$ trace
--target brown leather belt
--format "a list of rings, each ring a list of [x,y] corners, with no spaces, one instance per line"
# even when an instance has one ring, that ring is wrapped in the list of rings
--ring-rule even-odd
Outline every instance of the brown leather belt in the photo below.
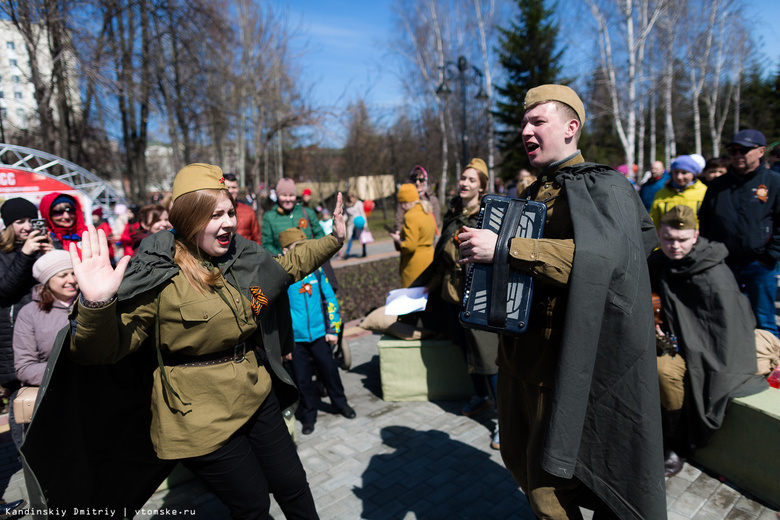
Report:
[[[252,347],[245,342],[242,342],[229,349],[207,354],[194,356],[172,353],[168,353],[163,356],[165,366],[190,367],[199,367],[216,365],[231,362],[241,363],[246,359],[246,352],[252,350]]]

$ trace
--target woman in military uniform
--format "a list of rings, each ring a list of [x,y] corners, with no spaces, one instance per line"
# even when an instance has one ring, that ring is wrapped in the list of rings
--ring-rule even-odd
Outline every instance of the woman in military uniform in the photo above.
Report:
[[[83,364],[111,364],[140,349],[152,350],[157,361],[151,384],[151,441],[158,458],[179,461],[200,477],[229,508],[232,518],[267,518],[271,492],[288,518],[318,518],[303,468],[283,420],[282,410],[295,402],[292,383],[280,364],[289,347],[289,311],[284,307],[286,286],[304,277],[340,249],[345,233],[340,200],[334,213],[334,233],[282,257],[273,258],[257,244],[236,235],[235,203],[226,189],[220,167],[195,163],[180,170],[174,181],[170,221],[175,230],[158,233],[144,240],[131,265],[127,256],[112,270],[103,238],[91,227],[84,236],[81,261],[72,247],[71,255],[82,292],[75,314],[76,327],[70,342],[70,357]]]

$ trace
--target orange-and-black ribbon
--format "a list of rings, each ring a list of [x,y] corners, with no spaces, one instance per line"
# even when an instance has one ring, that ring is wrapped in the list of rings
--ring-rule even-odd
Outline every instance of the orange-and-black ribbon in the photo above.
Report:
[[[267,297],[263,294],[260,288],[256,286],[250,286],[249,290],[252,296],[252,310],[255,315],[259,314],[261,310],[268,307],[268,301]]]
[[[311,296],[312,292],[312,285],[309,283],[304,283],[299,290],[299,294],[302,293],[306,292],[307,294]]]

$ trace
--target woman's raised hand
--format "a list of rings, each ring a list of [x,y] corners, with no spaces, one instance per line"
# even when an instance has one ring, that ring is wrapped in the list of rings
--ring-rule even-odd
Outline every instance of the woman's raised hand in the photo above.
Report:
[[[87,231],[83,233],[81,245],[81,258],[80,258],[75,244],[71,242],[69,250],[75,275],[78,282],[80,291],[86,300],[95,301],[103,301],[108,300],[116,294],[121,283],[126,269],[130,261],[130,256],[124,256],[118,263],[115,269],[111,266],[111,259],[105,234],[103,230],[96,230],[94,225],[89,225]]]
[[[343,209],[342,194],[339,192],[337,196],[337,200],[335,209],[333,213],[333,224],[332,235],[338,240],[340,244],[343,244],[346,236],[346,226],[343,214]]]

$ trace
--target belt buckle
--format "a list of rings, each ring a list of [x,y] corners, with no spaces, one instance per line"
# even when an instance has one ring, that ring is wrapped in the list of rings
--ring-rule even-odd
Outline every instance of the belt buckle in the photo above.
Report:
[[[245,353],[246,355],[246,342],[241,343],[234,346],[233,361],[237,363],[243,362],[246,358]],[[240,358],[239,355],[239,349],[240,351]]]

